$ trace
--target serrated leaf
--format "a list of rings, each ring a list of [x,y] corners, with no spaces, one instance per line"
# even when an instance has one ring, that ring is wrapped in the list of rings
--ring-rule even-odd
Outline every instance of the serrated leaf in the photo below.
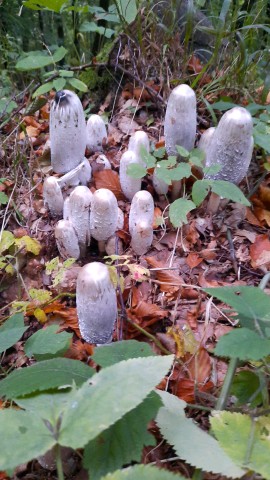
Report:
[[[142,402],[151,391],[167,373],[172,363],[174,356],[170,355],[165,357],[152,357],[132,359],[115,364],[102,370],[91,378],[91,383],[87,382],[78,390],[74,396],[72,404],[74,408],[63,414],[61,428],[59,436],[59,443],[64,446],[67,445],[73,448],[79,448],[84,447],[87,443],[109,427]],[[84,422],[90,412],[94,412],[90,422]]]
[[[66,332],[56,333],[59,329],[59,325],[51,325],[45,329],[39,330],[30,337],[26,342],[24,348],[25,353],[29,357],[34,356],[38,360],[46,360],[54,357],[63,355],[69,347],[71,343],[72,338],[72,334]]]
[[[9,249],[14,243],[15,242],[15,238],[13,234],[11,232],[4,230],[2,233],[1,239],[0,242],[0,253],[2,253]]]
[[[28,236],[23,236],[23,237],[16,239],[15,238],[15,242],[19,249],[20,248],[25,248],[27,252],[34,253],[32,254],[37,255],[39,254],[42,247],[41,246],[39,242],[35,239]]]
[[[209,288],[205,289],[206,293],[217,298],[232,307],[237,312],[241,325],[257,332],[259,327],[263,333],[265,329],[270,326],[270,297],[259,288],[246,286],[239,286],[237,287],[231,287]]]
[[[182,476],[173,473],[164,469],[159,469],[153,466],[149,465],[144,465],[137,465],[121,470],[119,470],[111,474],[108,474],[100,480],[186,480],[186,478]]]
[[[0,204],[5,205],[8,203],[8,197],[4,192],[0,192]]]
[[[147,171],[147,169],[140,164],[138,163],[134,163],[127,166],[127,174],[133,178],[142,178],[146,175]]]
[[[60,261],[59,262],[59,257],[55,257],[50,261],[45,263],[46,270],[46,274],[48,275],[52,272],[58,269]]]
[[[165,406],[160,409],[156,419],[158,425],[164,438],[173,446],[177,455],[191,465],[205,471],[224,475],[228,477],[235,478],[241,477],[245,472],[236,465],[233,462],[222,449],[216,440],[204,431],[199,428],[192,420],[185,417],[182,412],[182,405],[180,404],[179,410],[172,410],[171,406],[166,409],[166,398],[164,395],[163,400]]]
[[[58,78],[54,80],[53,81],[53,86],[56,91],[60,91],[60,90],[64,89],[64,88],[66,84],[66,79],[64,78]]]
[[[183,163],[182,161],[177,167],[170,170],[171,181],[172,180],[179,181],[183,179],[183,178],[187,178],[190,177],[191,173],[191,168],[189,164],[187,163]]]
[[[231,389],[231,393],[237,400],[235,404],[237,406],[250,403],[251,409],[261,404],[263,400],[262,397],[262,393],[259,391],[260,387],[260,381],[259,377],[255,373],[248,370],[244,370],[246,371],[241,371],[235,375],[233,381]],[[255,398],[254,397],[254,392],[258,392]],[[252,401],[249,400],[253,399]]]
[[[171,222],[175,228],[181,227],[184,224],[188,223],[187,216],[188,213],[192,210],[196,208],[196,205],[190,200],[185,199],[181,198],[176,200],[170,205],[169,210],[169,217]]]
[[[179,155],[184,158],[188,158],[190,154],[190,152],[183,147],[181,146],[176,145],[176,149]]]
[[[210,420],[213,431],[220,444],[224,450],[237,464],[262,475],[263,479],[270,480],[269,462],[270,448],[270,430],[269,417],[260,417],[253,419],[248,415],[237,413],[233,413],[224,411],[214,412]]]
[[[0,470],[6,470],[13,469],[19,465],[27,462],[45,453],[54,446],[56,442],[52,435],[47,428],[43,420],[37,417],[33,418],[33,414],[23,411],[10,409],[0,410],[0,419],[1,429],[4,434],[1,438],[0,459]]]
[[[53,89],[53,82],[49,82],[42,85],[33,93],[32,97],[35,98],[48,92],[52,89]]]
[[[108,366],[113,365],[118,362],[132,358],[147,357],[155,355],[149,344],[143,342],[139,342],[135,340],[123,340],[125,341],[120,341],[110,344],[102,346],[96,347],[92,358],[94,362],[104,368]]]
[[[220,338],[214,350],[214,352],[217,356],[233,358],[238,358],[241,360],[250,360],[257,361],[262,359],[270,354],[270,340],[263,338],[257,333],[253,331],[246,328],[239,328],[231,331]]]
[[[11,399],[29,394],[38,391],[42,391],[59,387],[66,385],[71,385],[74,381],[76,385],[80,385],[92,376],[94,372],[94,370],[86,365],[79,361],[65,358],[59,358],[55,359],[47,360],[38,363],[26,368],[16,370],[11,373],[4,379],[0,383],[0,397],[4,396]]]
[[[221,197],[226,198],[235,202],[240,203],[246,206],[250,206],[250,202],[249,201],[243,194],[239,188],[235,185],[233,183],[221,180],[212,180],[209,182],[212,191]]]
[[[39,289],[35,289],[33,288],[29,290],[29,295],[32,300],[37,300],[42,303],[44,303],[50,300],[52,296],[52,292],[51,292],[47,290]]]
[[[207,180],[196,180],[192,187],[192,199],[196,206],[198,206],[201,204],[208,194],[210,189],[209,181]]]
[[[92,480],[97,480],[102,476],[132,462],[139,462],[141,458],[142,450],[144,446],[153,445],[156,443],[154,437],[147,432],[147,425],[150,420],[154,419],[161,404],[160,398],[153,392],[138,406],[119,420],[107,430],[103,432],[86,446],[84,452],[84,467],[88,469]]]
[[[0,353],[1,353],[14,345],[21,338],[24,333],[28,328],[28,326],[24,326],[24,317],[22,313],[16,313],[7,320],[0,328]]]
[[[57,390],[52,393],[38,393],[29,395],[24,397],[16,398],[16,404],[28,412],[31,412],[33,416],[37,416],[42,419],[50,422],[53,429],[58,429],[57,424],[63,412],[72,404],[71,400],[74,394],[75,387],[73,385],[72,388],[64,388]]]
[[[86,84],[80,80],[76,78],[69,78],[68,81],[69,84],[74,88],[82,92],[87,92],[88,90],[88,88]]]

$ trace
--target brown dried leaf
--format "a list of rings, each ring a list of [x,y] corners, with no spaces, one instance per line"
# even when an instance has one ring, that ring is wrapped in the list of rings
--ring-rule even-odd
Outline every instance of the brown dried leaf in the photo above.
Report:
[[[250,250],[251,264],[253,268],[257,268],[267,264],[270,262],[270,242],[267,234],[262,234],[264,235],[258,235],[253,245],[250,246]]]
[[[95,181],[96,187],[98,189],[102,188],[106,188],[112,191],[118,200],[125,200],[125,197],[122,191],[121,187],[118,173],[114,171],[107,169],[109,170],[98,171],[100,172],[95,172],[93,176]]]
[[[196,252],[193,252],[189,253],[185,260],[187,264],[191,269],[197,267],[203,260]]]

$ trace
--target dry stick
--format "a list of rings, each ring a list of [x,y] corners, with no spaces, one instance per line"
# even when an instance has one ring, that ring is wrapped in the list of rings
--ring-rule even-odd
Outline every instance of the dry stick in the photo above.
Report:
[[[233,265],[233,266],[236,276],[238,276],[238,268],[237,261],[236,259],[234,246],[232,238],[231,230],[228,226],[227,231],[227,237],[229,244],[229,249],[231,258]]]

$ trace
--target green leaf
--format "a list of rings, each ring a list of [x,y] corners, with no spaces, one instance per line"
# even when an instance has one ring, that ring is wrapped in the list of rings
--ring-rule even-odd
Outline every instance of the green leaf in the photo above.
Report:
[[[171,170],[170,169],[170,174],[171,180],[173,180],[178,181],[184,179],[182,178],[186,178],[190,177],[191,173],[191,168],[189,164],[188,163],[184,163],[182,162],[175,168]]]
[[[38,302],[43,303],[50,301],[50,300],[52,296],[52,292],[51,292],[47,290],[39,289],[35,289],[33,288],[29,290],[29,295],[32,300],[38,300]]]
[[[35,417],[30,413],[17,410],[10,409],[0,410],[0,417],[1,431],[5,433],[1,440],[0,457],[0,466],[1,470],[6,470],[13,469],[19,465],[27,462],[45,453],[54,446],[56,442],[52,435],[41,418]]]
[[[79,361],[65,358],[57,358],[43,361],[26,368],[16,370],[9,374],[5,379],[0,382],[0,396],[4,396],[11,399],[38,391],[42,391],[59,387],[65,385],[71,385],[74,381],[76,385],[80,385],[92,376],[94,372],[94,370],[86,365]]]
[[[158,163],[155,169],[156,177],[164,181],[167,185],[171,185],[171,174],[169,169],[165,168],[160,165],[161,162]]]
[[[33,93],[32,97],[35,98],[48,92],[52,89],[53,89],[53,82],[49,82],[42,85]]]
[[[179,155],[184,158],[188,158],[190,156],[190,152],[183,147],[181,146],[176,145],[176,149]]]
[[[15,101],[8,98],[4,97],[0,99],[0,115],[2,115],[4,113],[8,114],[12,113],[13,110],[18,107],[18,105]]]
[[[13,234],[11,232],[3,230],[2,235],[0,241],[0,253],[4,252],[10,248],[14,243],[15,242],[15,238]]]
[[[198,148],[194,148],[196,149],[191,150],[190,155],[189,162],[193,165],[200,167],[202,167],[204,163],[205,159],[205,152],[202,150]]]
[[[63,90],[66,84],[66,79],[64,78],[58,78],[54,80],[53,81],[53,88],[57,91]]]
[[[166,152],[166,151],[165,147],[161,147],[154,150],[153,154],[157,159],[161,159],[165,156]]]
[[[7,195],[3,192],[0,192],[0,204],[4,205],[8,203],[8,199],[9,200]]]
[[[184,476],[177,475],[164,469],[159,469],[153,466],[149,465],[144,465],[137,465],[121,470],[119,470],[111,474],[108,474],[100,480],[186,480]]]
[[[214,350],[214,352],[217,356],[233,358],[238,358],[241,360],[250,360],[257,361],[262,359],[270,354],[270,340],[263,338],[257,333],[253,331],[246,328],[239,328],[231,331],[220,338]]]
[[[74,88],[82,92],[87,92],[88,90],[88,88],[86,84],[80,80],[76,78],[69,78],[68,81],[69,84]]]
[[[114,364],[124,360],[127,360],[131,358],[147,357],[155,355],[148,343],[140,342],[133,340],[123,340],[125,341],[120,341],[110,344],[102,346],[96,348],[92,357],[95,363],[96,363],[102,367],[107,367]]]
[[[63,59],[67,52],[67,51],[64,47],[60,47],[53,55],[49,55],[47,52],[41,51],[36,51],[28,53],[27,56],[17,62],[16,66],[17,70],[26,71],[43,68],[44,67],[55,63]]]
[[[218,164],[214,164],[214,165],[202,168],[205,176],[210,176],[215,175],[221,170],[222,166]]]
[[[147,432],[147,425],[150,420],[154,419],[161,404],[160,398],[153,392],[139,405],[130,412],[125,415],[108,429],[103,432],[86,446],[84,452],[84,467],[88,469],[91,480],[97,480],[102,476],[132,462],[140,462],[143,446],[154,445],[156,442],[153,436]]]
[[[192,210],[196,208],[196,205],[190,200],[185,199],[181,198],[176,200],[170,205],[169,210],[169,217],[172,224],[175,228],[181,227],[184,224],[188,223],[187,216],[188,213]]]
[[[22,237],[15,239],[15,243],[19,249],[21,248],[25,248],[26,251],[35,254],[33,255],[38,255],[40,252],[41,248],[42,248],[40,244],[37,240],[26,235]]]
[[[270,297],[259,288],[258,287],[240,286],[235,287],[231,287],[209,288],[205,289],[206,293],[217,298],[230,306],[237,312],[241,325],[252,330],[265,332],[266,328],[269,328],[270,324]]]
[[[212,103],[212,108],[217,110],[224,111],[225,111],[238,106],[238,105],[232,102],[228,101],[222,101],[222,100],[217,102],[213,104]]]
[[[253,419],[248,415],[237,413],[233,413],[224,411],[214,412],[210,420],[213,431],[221,446],[224,450],[237,464],[262,475],[263,479],[270,480],[269,462],[270,448],[270,417],[259,417]]]
[[[116,0],[121,17],[123,17],[126,23],[129,24],[133,22],[136,18],[138,9],[137,8],[137,4],[136,0]]]
[[[24,113],[26,115],[33,115],[45,105],[46,105],[47,101],[47,99],[45,98],[38,98],[29,104]]]
[[[17,313],[10,317],[0,328],[0,353],[1,353],[14,345],[21,338],[24,333],[28,328],[28,326],[24,327],[24,317],[22,313]]]
[[[171,355],[164,357],[158,356],[154,357],[140,358],[132,359],[115,364],[102,370],[91,378],[91,382],[86,382],[76,393],[73,398],[72,403],[73,407],[63,414],[61,428],[59,436],[59,443],[64,446],[69,446],[73,448],[80,448],[123,417],[127,413],[132,410],[143,401],[150,392],[160,381],[167,373],[172,363],[174,357]],[[91,421],[85,423],[85,419],[89,417],[89,412],[94,412],[91,416]]]
[[[192,187],[192,199],[196,206],[198,206],[201,204],[208,194],[210,189],[209,181],[207,180],[196,180]]]
[[[260,380],[258,376],[254,373],[248,370],[242,371],[235,375],[233,381],[231,389],[231,395],[237,398],[236,406],[242,405],[250,403],[251,408],[254,408],[262,403],[263,399],[262,398],[262,393],[259,391],[260,387]],[[254,397],[255,392],[258,392],[256,396]],[[250,400],[253,398],[252,402]]]
[[[253,130],[254,140],[255,145],[259,146],[263,149],[268,153],[270,153],[269,136],[270,130],[269,126],[268,126],[262,122],[259,122],[255,127]]]
[[[205,471],[224,475],[233,478],[241,477],[245,472],[235,465],[231,459],[226,454],[215,439],[197,426],[191,419],[187,419],[183,414],[181,402],[178,409],[172,409],[170,394],[164,395],[164,391],[162,399],[165,406],[160,409],[156,419],[158,425],[164,438],[173,446],[177,455],[191,465]],[[169,404],[166,409],[167,400]]]
[[[232,183],[227,181],[219,180],[210,180],[209,183],[210,186],[212,191],[221,197],[226,198],[235,202],[240,203],[246,206],[250,206],[250,202],[246,198],[238,187]]]
[[[51,325],[45,329],[41,329],[31,336],[26,342],[24,348],[25,353],[29,357],[34,356],[38,360],[46,360],[54,357],[63,355],[69,347],[71,343],[72,339],[72,334],[66,332],[56,333],[59,329],[59,325]]]
[[[127,174],[133,178],[142,178],[146,175],[147,171],[147,169],[140,164],[138,163],[133,163],[127,166]]]
[[[74,72],[69,70],[59,70],[59,72],[58,72],[61,77],[66,78],[70,78],[74,76]]]
[[[66,2],[66,0],[24,0],[23,3],[24,6],[34,10],[50,10],[59,13]]]

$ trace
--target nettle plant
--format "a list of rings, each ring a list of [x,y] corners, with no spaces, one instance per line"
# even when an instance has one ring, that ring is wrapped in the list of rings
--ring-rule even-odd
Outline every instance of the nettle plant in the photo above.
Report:
[[[190,197],[180,198],[171,203],[169,209],[169,217],[172,224],[176,228],[180,227],[184,224],[188,223],[187,214],[194,209],[202,204],[209,192],[214,193],[219,196],[247,206],[251,204],[245,197],[239,188],[231,182],[223,180],[215,180],[211,178],[221,170],[222,166],[217,164],[209,166],[205,166],[205,152],[197,147],[188,152],[183,146],[175,146],[179,156],[186,161],[178,163],[178,157],[174,155],[164,159],[165,151],[164,147],[153,150],[151,154],[143,147],[141,147],[141,154],[144,160],[146,166],[136,163],[128,165],[127,174],[134,178],[142,178],[149,173],[147,171],[154,169],[155,178],[170,186],[175,181],[179,181],[191,177],[195,180],[192,186]],[[203,173],[203,179],[199,179],[194,173],[192,169],[193,165]]]

